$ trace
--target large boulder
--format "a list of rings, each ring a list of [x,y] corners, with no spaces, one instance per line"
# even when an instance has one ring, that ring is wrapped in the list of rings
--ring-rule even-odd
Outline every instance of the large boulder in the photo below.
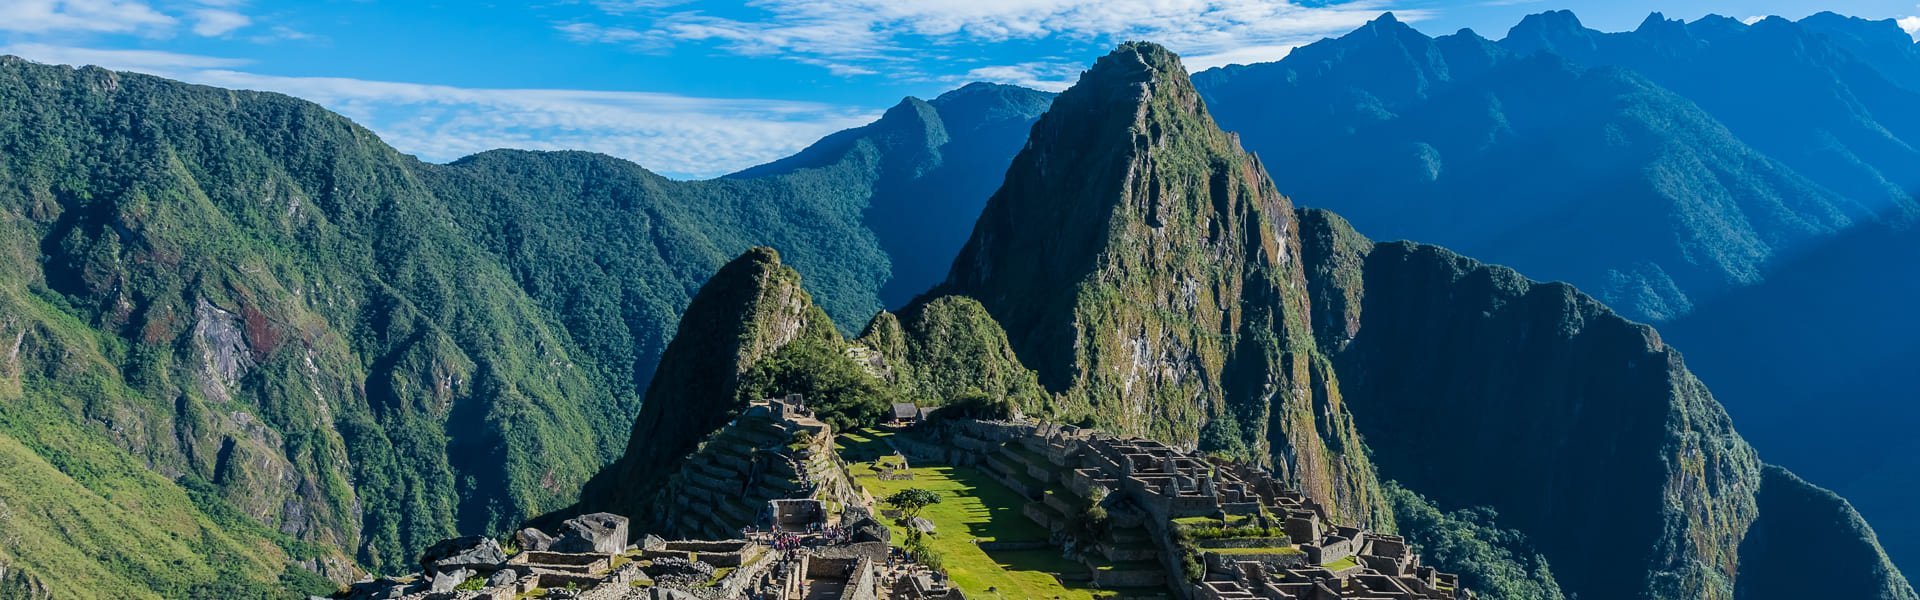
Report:
[[[594,513],[569,519],[562,523],[561,532],[548,548],[554,552],[615,554],[624,551],[628,543],[628,518],[610,513]]]
[[[429,576],[445,571],[468,569],[489,572],[499,569],[506,561],[506,557],[498,542],[488,537],[475,535],[444,540],[429,547],[422,555],[420,561],[423,573]]]
[[[548,551],[555,538],[536,528],[525,528],[515,533],[516,542],[522,551]]]
[[[431,576],[430,591],[435,593],[450,592],[478,573],[470,568],[459,567],[457,568],[444,568]]]
[[[512,586],[517,582],[519,575],[517,571],[510,569],[503,569],[492,574],[487,580],[486,585],[489,588],[500,588]]]
[[[348,600],[389,600],[402,598],[408,595],[426,590],[420,581],[404,582],[391,577],[384,577],[380,579],[355,583],[350,586],[347,594],[344,598]]]

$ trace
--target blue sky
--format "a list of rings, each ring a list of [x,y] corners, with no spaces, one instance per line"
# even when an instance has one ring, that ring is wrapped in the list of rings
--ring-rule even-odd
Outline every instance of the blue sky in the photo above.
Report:
[[[685,0],[534,0],[526,2],[457,2],[354,0],[0,0],[0,52],[49,63],[102,65],[220,86],[283,92],[316,101],[367,125],[400,150],[437,162],[496,147],[594,150],[628,158],[671,177],[713,176],[783,156],[828,133],[869,121],[905,95],[929,97],[969,81],[988,80],[1059,90],[1114,43],[1129,39],[1155,40],[1182,54],[1190,68],[1280,59],[1292,47],[1345,32],[1387,10],[1431,35],[1469,27],[1496,40],[1525,14],[1571,8],[1590,26],[1607,31],[1631,29],[1653,11],[1690,20],[1706,14],[1801,17],[1823,9],[1874,19],[1898,19],[1911,32],[1920,32],[1917,0],[1810,1],[1806,0],[1626,0],[1575,2],[1547,0],[1361,0],[1350,2],[1259,0],[755,0],[728,2]]]

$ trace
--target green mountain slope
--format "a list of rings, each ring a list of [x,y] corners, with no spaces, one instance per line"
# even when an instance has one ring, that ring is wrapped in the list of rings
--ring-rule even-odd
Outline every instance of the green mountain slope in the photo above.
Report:
[[[419,179],[419,164],[381,144],[371,133],[311,104],[276,95],[234,92],[100,70],[45,67],[7,58],[0,66],[0,208],[8,233],[0,279],[20,323],[60,332],[61,345],[27,346],[16,355],[24,394],[45,403],[43,414],[9,404],[6,414],[63,420],[118,453],[76,452],[54,463],[70,475],[125,456],[183,489],[201,491],[185,506],[153,506],[154,510],[230,511],[291,537],[348,553],[375,570],[407,564],[415,548],[456,533],[510,525],[529,514],[564,504],[616,447],[598,422],[620,420],[617,401],[542,308],[522,293],[504,270],[447,224],[457,220]],[[57,347],[88,348],[99,359],[83,369]],[[132,544],[116,549],[125,553],[165,552]],[[111,570],[122,564],[110,555],[93,557]],[[84,589],[88,578],[49,583]]]
[[[0,277],[9,304],[2,322],[15,335],[11,389],[38,402],[0,408],[8,423],[63,421],[93,449],[115,448],[176,489],[154,509],[257,523],[264,539],[283,549],[262,554],[269,581],[291,554],[342,581],[358,566],[382,572],[404,568],[425,544],[459,533],[501,531],[534,516],[574,506],[581,485],[628,446],[633,419],[682,310],[716,267],[756,243],[781,246],[830,314],[857,325],[879,310],[890,261],[870,226],[883,207],[917,215],[965,209],[975,169],[998,173],[1016,145],[1051,95],[1003,86],[970,86],[927,103],[920,137],[879,134],[915,126],[894,116],[810,149],[804,159],[710,181],[672,182],[625,161],[587,153],[495,151],[439,166],[398,154],[365,130],[312,104],[276,95],[228,91],[103,70],[50,67],[5,57],[0,71],[0,226],[7,228]],[[61,355],[38,351],[36,331],[59,331],[64,345],[100,355],[92,370],[46,368]],[[43,445],[19,435],[28,448],[64,471],[111,459]],[[27,573],[61,574],[23,548],[0,564],[26,565]],[[79,594],[93,578],[61,578],[54,591]],[[913,207],[930,188],[948,193],[941,202]],[[951,250],[917,256],[945,265]],[[109,553],[92,558],[113,569],[122,560]],[[116,552],[172,552],[135,545]],[[114,393],[76,392],[104,385]]]

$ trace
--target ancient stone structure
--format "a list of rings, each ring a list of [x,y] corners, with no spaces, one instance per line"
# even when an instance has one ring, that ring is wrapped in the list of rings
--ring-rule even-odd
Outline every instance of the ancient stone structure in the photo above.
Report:
[[[831,500],[844,506],[855,493],[833,449],[833,432],[829,426],[815,418],[799,395],[754,401],[742,414],[700,444],[700,448],[670,477],[659,503],[658,531],[690,538],[718,539],[738,536],[742,528],[765,522],[773,509],[772,501],[791,499]]]
[[[1102,587],[1134,587],[1165,584],[1184,599],[1327,600],[1357,598],[1448,600],[1472,597],[1459,587],[1458,577],[1422,565],[1403,538],[1330,523],[1325,508],[1257,467],[1198,456],[1152,440],[1117,437],[1090,429],[1048,424],[956,420],[925,433],[932,439],[915,442],[894,438],[896,448],[930,459],[980,466],[990,475],[1030,499],[1023,514],[1053,531],[1062,549],[1087,563],[1094,582]],[[1104,532],[1088,540],[1070,530],[1096,504],[1109,516]]]

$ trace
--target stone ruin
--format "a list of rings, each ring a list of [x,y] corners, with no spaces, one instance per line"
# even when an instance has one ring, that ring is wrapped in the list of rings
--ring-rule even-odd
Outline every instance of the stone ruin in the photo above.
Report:
[[[896,446],[922,454],[922,458],[983,467],[987,474],[1030,499],[1022,514],[1057,533],[1055,539],[1087,563],[1094,583],[1103,587],[1167,586],[1182,598],[1212,600],[1319,600],[1358,599],[1453,600],[1472,597],[1454,576],[1421,564],[1403,538],[1332,523],[1325,507],[1256,467],[1199,456],[1152,440],[1118,437],[1090,429],[1046,424],[957,420],[926,433],[934,438],[917,443],[896,441]],[[1112,523],[1101,538],[1088,543],[1064,535],[1071,518],[1096,500],[1108,511]]]

